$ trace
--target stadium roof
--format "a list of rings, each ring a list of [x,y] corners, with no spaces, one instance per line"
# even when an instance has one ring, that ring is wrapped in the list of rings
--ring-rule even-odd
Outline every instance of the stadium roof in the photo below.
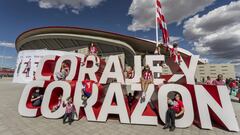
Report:
[[[92,41],[96,43],[100,53],[105,54],[122,53],[124,52],[127,59],[132,63],[134,55],[139,54],[144,54],[148,51],[150,53],[154,51],[156,44],[154,41],[123,35],[111,32],[83,28],[71,27],[56,26],[52,27],[44,27],[32,29],[22,33],[16,40],[16,49],[18,52],[22,50],[42,49],[57,50],[73,51],[74,50],[87,47]],[[190,56],[193,54],[188,51],[180,48],[179,51],[181,53],[182,57],[186,56]]]

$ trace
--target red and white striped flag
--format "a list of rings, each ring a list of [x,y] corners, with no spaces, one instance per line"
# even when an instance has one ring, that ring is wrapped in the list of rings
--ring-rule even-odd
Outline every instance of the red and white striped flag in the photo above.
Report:
[[[157,22],[155,23],[158,23],[161,30],[162,30],[162,34],[163,42],[165,46],[168,46],[169,40],[169,35],[168,31],[167,26],[164,15],[161,8],[162,8],[160,1],[161,0],[156,0],[156,20]]]

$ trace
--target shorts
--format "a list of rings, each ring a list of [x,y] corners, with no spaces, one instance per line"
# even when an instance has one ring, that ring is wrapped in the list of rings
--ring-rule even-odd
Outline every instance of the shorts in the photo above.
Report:
[[[88,99],[91,95],[91,93],[87,92],[84,90],[83,89],[83,93]]]

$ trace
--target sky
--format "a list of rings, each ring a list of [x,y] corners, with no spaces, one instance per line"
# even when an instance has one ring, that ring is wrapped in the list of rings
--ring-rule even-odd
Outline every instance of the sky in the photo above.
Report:
[[[33,28],[51,26],[70,26],[94,29],[107,31],[122,34],[146,39],[155,40],[155,0],[9,0],[5,1],[1,0],[0,5],[0,66],[9,67],[15,67],[17,54],[15,48],[15,40],[23,32]],[[207,59],[210,63],[231,63],[236,65],[236,70],[240,75],[240,22],[240,0],[161,0],[163,13],[165,14],[171,42],[178,42],[180,47],[188,50],[194,54],[199,55],[203,58]],[[159,36],[161,40],[161,30]]]

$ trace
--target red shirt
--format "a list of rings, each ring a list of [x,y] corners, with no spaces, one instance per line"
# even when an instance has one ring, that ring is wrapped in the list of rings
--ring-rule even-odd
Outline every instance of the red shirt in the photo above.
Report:
[[[237,88],[237,84],[236,81],[232,81],[229,85],[230,88]]]
[[[184,106],[183,105],[183,104],[181,100],[177,100],[179,101],[174,101],[174,105],[170,108],[176,111],[176,113],[182,112],[181,111]]]
[[[90,93],[92,93],[92,86],[95,81],[91,80],[86,80],[82,81],[83,85],[85,85],[85,92]]]
[[[152,79],[152,72],[150,71],[144,71],[143,73],[143,77],[145,80],[149,80]]]

